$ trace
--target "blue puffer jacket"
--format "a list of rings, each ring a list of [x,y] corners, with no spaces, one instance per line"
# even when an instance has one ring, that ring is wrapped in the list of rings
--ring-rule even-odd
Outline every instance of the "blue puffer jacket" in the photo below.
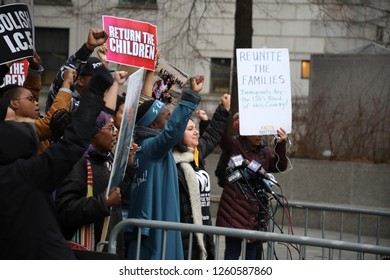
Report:
[[[178,179],[176,164],[172,154],[172,150],[182,137],[188,121],[191,115],[201,100],[200,96],[191,91],[185,91],[182,97],[165,126],[163,130],[159,130],[137,126],[134,132],[134,141],[141,147],[140,151],[136,153],[135,159],[138,163],[139,167],[133,181],[131,199],[129,209],[129,218],[137,218],[141,219],[180,222],[180,213]],[[162,247],[161,249],[163,231],[149,228],[142,228],[141,259],[161,259]],[[176,231],[168,231],[167,235],[166,252],[165,259],[183,259],[182,241],[180,232]],[[136,250],[136,240],[137,228],[131,227],[126,229],[129,242],[128,253],[128,259],[134,259]]]

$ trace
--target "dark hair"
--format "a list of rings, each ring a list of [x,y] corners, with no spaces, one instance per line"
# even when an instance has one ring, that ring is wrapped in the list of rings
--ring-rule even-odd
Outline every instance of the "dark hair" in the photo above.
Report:
[[[184,143],[182,138],[174,147],[174,149],[181,153],[187,152],[189,150],[187,146]]]
[[[115,112],[114,110],[114,114],[115,116],[118,111],[121,105],[122,106],[125,102],[125,93],[121,94],[123,95],[118,95],[116,103]]]
[[[144,101],[138,108],[136,118],[136,123],[144,116],[152,105],[153,105],[154,101],[155,100],[146,100],[148,101]]]
[[[174,146],[174,149],[181,153],[187,152],[189,150],[187,146],[184,143],[184,133],[183,136],[179,142]],[[190,120],[192,120],[193,121],[191,117]]]
[[[20,93],[19,89],[23,88],[22,86],[15,84],[11,84],[4,86],[0,91],[0,96],[3,97],[10,99],[13,99],[19,97],[19,93]]]

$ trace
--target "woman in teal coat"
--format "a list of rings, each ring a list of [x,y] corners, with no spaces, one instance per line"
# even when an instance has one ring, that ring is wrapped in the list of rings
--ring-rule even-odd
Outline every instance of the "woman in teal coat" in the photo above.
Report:
[[[134,132],[134,142],[140,146],[140,150],[136,153],[135,158],[139,167],[133,181],[131,199],[129,207],[129,218],[176,222],[180,222],[180,213],[178,179],[176,164],[172,154],[172,149],[181,139],[189,119],[191,115],[201,100],[200,96],[192,90],[185,90],[180,101],[171,115],[169,108],[158,100],[146,101],[139,107],[136,120],[136,126]],[[141,228],[142,235],[140,259],[183,259],[183,255],[181,235],[179,231],[168,231],[166,239],[166,254],[162,257],[162,243],[163,231],[159,229]],[[127,238],[129,242],[128,253],[128,259],[136,259],[137,228],[130,226],[127,230]]]

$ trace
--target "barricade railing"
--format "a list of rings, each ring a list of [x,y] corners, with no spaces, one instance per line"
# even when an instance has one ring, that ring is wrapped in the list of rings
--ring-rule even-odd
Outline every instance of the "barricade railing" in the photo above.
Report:
[[[357,252],[357,259],[365,259],[365,254],[371,254],[377,256],[390,256],[390,247],[367,244],[318,238],[305,236],[298,236],[289,234],[285,234],[247,230],[219,227],[159,221],[136,219],[127,219],[117,224],[112,230],[109,237],[108,246],[109,253],[116,253],[116,241],[119,234],[126,226],[133,226],[138,228],[138,232],[137,241],[138,243],[136,255],[138,260],[140,254],[141,228],[146,227],[163,230],[163,239],[161,243],[163,247],[161,259],[165,260],[166,231],[170,230],[190,232],[190,241],[189,248],[192,248],[191,242],[193,241],[193,233],[198,232],[206,234],[213,234],[215,237],[216,250],[215,255],[215,259],[220,259],[219,255],[220,237],[225,236],[235,237],[243,239],[243,250],[241,258],[244,259],[246,247],[246,240],[260,240],[268,243],[267,250],[274,248],[275,242],[279,243],[311,246],[329,249],[329,259],[333,258],[333,249]],[[305,259],[300,250],[299,252],[299,259]],[[267,254],[265,258],[270,259],[267,257],[273,254]],[[188,255],[191,256],[191,251]]]
[[[346,233],[350,233],[345,231],[346,225],[346,219],[350,224],[352,219],[356,219],[355,222],[357,226],[356,231],[352,231],[352,235],[356,238],[356,243],[362,243],[362,239],[363,235],[362,232],[364,228],[370,228],[371,232],[374,232],[375,245],[380,245],[381,239],[381,233],[382,225],[386,224],[383,220],[387,219],[387,226],[390,219],[390,211],[370,208],[366,208],[331,204],[303,201],[290,201],[288,205],[290,214],[290,216],[294,216],[294,212],[300,211],[304,211],[303,232],[302,236],[308,236],[309,224],[309,215],[313,212],[317,212],[320,214],[319,225],[320,234],[322,239],[326,239],[326,232],[332,232],[333,236],[338,226],[338,240],[343,241]],[[329,212],[337,213],[339,215],[338,222],[334,215],[327,219]],[[369,217],[369,222],[363,223],[363,217],[365,218]],[[342,259],[342,249],[339,252],[339,259]],[[303,246],[302,251],[303,257],[305,257],[305,249]],[[322,258],[325,258],[325,254],[323,250]],[[328,225],[332,225],[330,230]],[[386,232],[390,230],[387,227]]]

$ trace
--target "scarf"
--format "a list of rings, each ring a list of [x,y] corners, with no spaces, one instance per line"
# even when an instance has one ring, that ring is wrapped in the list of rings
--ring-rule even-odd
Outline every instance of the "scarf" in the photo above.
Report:
[[[200,203],[200,198],[199,183],[195,172],[190,162],[194,161],[194,149],[190,149],[188,152],[180,153],[176,151],[173,152],[173,155],[176,162],[182,168],[187,185],[190,198],[190,202],[193,219],[193,223],[197,225],[203,225],[202,214]],[[204,233],[194,233],[195,236],[200,249],[200,260],[207,260],[207,252],[205,246],[204,237]]]
[[[82,249],[92,251],[94,251],[95,247],[95,243],[94,224],[93,223],[84,225],[78,228],[71,240],[68,242],[72,249]],[[87,168],[87,192],[86,197],[88,198],[93,196],[93,178],[92,167],[89,159],[89,155],[93,150],[93,148],[90,144],[84,154],[86,160]]]
[[[161,131],[160,129],[156,129],[148,127],[140,126],[136,125],[134,129],[134,135],[133,133],[134,142],[138,144],[138,145],[143,141],[146,139],[157,136]]]

